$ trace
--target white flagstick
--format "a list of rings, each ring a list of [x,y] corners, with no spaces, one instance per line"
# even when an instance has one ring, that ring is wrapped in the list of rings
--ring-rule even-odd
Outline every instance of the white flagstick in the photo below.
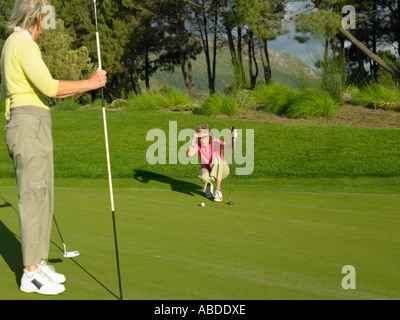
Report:
[[[117,240],[116,225],[115,219],[114,202],[113,191],[111,170],[109,150],[108,135],[108,131],[107,126],[105,104],[104,93],[104,89],[102,86],[101,90],[102,98],[102,106],[104,127],[106,148],[109,185],[111,204],[112,215],[113,221],[114,237],[117,263],[118,275],[120,295],[120,299],[123,300],[122,295],[122,288],[120,272],[119,260]],[[93,0],[94,4],[95,19],[96,29],[96,34],[97,48],[99,69],[102,70],[101,56],[100,45],[100,40],[98,28],[97,15],[96,0]]]

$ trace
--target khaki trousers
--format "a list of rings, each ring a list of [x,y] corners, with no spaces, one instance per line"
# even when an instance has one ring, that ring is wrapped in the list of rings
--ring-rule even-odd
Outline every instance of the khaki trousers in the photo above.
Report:
[[[200,171],[199,179],[206,185],[207,184],[215,181],[216,180],[221,181],[226,178],[229,174],[230,171],[228,165],[219,157],[213,159],[213,161],[210,167],[211,171],[206,168],[202,168]]]
[[[18,113],[13,110],[6,127],[6,141],[9,153],[13,161],[16,176],[18,191],[18,209],[23,261],[25,267],[32,266],[40,263],[42,259],[48,259],[51,229],[54,206],[54,180],[53,147],[50,112],[46,110],[38,110],[30,114]],[[32,107],[36,110],[41,108]]]

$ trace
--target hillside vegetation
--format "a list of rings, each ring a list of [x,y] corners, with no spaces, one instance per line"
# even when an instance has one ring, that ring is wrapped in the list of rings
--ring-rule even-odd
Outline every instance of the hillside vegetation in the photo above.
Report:
[[[297,77],[299,70],[306,73],[310,78],[311,83],[315,77],[315,72],[298,57],[291,54],[282,53],[269,49],[269,54],[271,65],[272,73],[274,81],[285,83],[294,88],[299,88]],[[228,48],[224,48],[218,53],[217,60],[217,67],[216,92],[219,93],[225,88],[231,86],[234,81],[233,71],[230,54]],[[196,97],[200,98],[209,94],[208,87],[207,67],[204,53],[198,55],[195,61],[193,61],[193,68],[196,92]],[[174,72],[159,71],[152,76],[151,84],[152,88],[161,86],[165,84],[172,86],[181,91],[186,91],[186,89],[181,70],[177,66]],[[259,71],[258,80],[263,82],[263,73],[259,55],[257,53],[258,67]],[[248,57],[244,56],[244,60],[245,68],[248,69]]]

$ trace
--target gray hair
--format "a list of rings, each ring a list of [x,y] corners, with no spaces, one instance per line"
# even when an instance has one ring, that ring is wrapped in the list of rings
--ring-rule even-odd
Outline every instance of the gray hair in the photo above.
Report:
[[[50,0],[15,0],[14,6],[12,14],[8,23],[8,28],[13,29],[16,27],[19,27],[26,30],[30,29],[33,26],[38,23],[37,16],[39,12],[42,16],[42,11],[44,6],[51,5]]]

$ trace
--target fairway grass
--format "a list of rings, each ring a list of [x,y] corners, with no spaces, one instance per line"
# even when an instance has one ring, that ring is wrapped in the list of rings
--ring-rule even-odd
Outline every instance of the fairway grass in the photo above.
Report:
[[[232,206],[227,206],[228,194],[225,184],[223,203],[215,203],[205,198],[196,179],[174,179],[166,177],[143,181],[132,179],[114,179],[115,206],[124,298],[136,300],[161,299],[229,299],[261,300],[270,299],[400,299],[400,280],[398,276],[400,261],[398,248],[399,240],[400,178],[358,178],[322,179],[290,178],[232,179]],[[56,230],[53,226],[50,254],[50,263],[67,276],[66,292],[54,298],[21,293],[18,288],[22,271],[22,265],[17,212],[17,192],[14,179],[0,179],[0,299],[114,300],[119,296],[108,185],[106,179],[61,179],[56,179],[55,200],[55,214],[68,250],[79,250],[82,255],[73,259],[62,258],[62,245]],[[341,271],[346,264],[356,268],[356,290],[344,290],[341,285],[344,275]],[[200,202],[205,202],[206,206],[202,208]]]
[[[207,117],[182,113],[125,110],[107,113],[123,295],[126,300],[182,300],[355,299],[400,299],[399,255],[400,229],[400,130],[333,126],[276,124],[224,118]],[[62,258],[62,245],[55,226],[52,230],[49,262],[67,277],[66,292],[56,297],[46,297],[35,294],[24,294],[19,291],[22,264],[18,217],[18,198],[12,162],[3,143],[0,150],[0,299],[43,300],[116,300],[119,294],[102,117],[100,109],[70,112],[52,112],[55,168],[55,214],[68,251],[79,250],[81,255],[73,259]],[[232,206],[228,206],[228,181],[222,183],[224,203],[215,203],[205,198],[197,176],[199,165],[167,164],[150,165],[146,158],[146,151],[155,142],[145,139],[149,130],[159,128],[165,132],[169,150],[169,126],[173,120],[179,131],[206,122],[220,130],[233,126],[242,130],[246,138],[252,136],[245,130],[254,130],[254,170],[250,176],[232,176]],[[342,288],[342,267],[352,265],[356,271],[356,289],[346,290]],[[181,147],[186,141],[178,141],[177,148]],[[0,131],[0,139],[4,140],[4,131]],[[252,143],[245,139],[242,144]]]
[[[110,154],[113,177],[131,179],[138,171],[158,174],[173,178],[189,178],[195,176],[195,172],[199,165],[170,164],[169,140],[175,136],[169,132],[171,122],[176,123],[178,133],[187,128],[194,129],[199,123],[208,122],[212,128],[220,130],[234,126],[243,133],[243,145],[242,158],[247,156],[246,146],[251,143],[250,135],[246,130],[254,130],[254,170],[249,178],[271,178],[294,177],[314,178],[369,177],[385,177],[400,176],[399,164],[400,160],[400,130],[316,125],[302,125],[280,124],[211,117],[180,113],[124,110],[119,112],[107,112]],[[100,109],[86,111],[52,112],[54,149],[55,173],[56,178],[107,178],[103,122]],[[147,134],[152,128],[164,131],[167,144],[166,164],[150,165],[147,160],[147,151],[156,141],[147,141]],[[4,142],[0,144],[0,178],[14,178],[13,167]],[[188,141],[177,141],[176,153]],[[4,131],[0,131],[0,140],[4,141]],[[5,121],[0,119],[0,126],[5,125]],[[236,167],[243,167],[247,164],[241,164]]]

